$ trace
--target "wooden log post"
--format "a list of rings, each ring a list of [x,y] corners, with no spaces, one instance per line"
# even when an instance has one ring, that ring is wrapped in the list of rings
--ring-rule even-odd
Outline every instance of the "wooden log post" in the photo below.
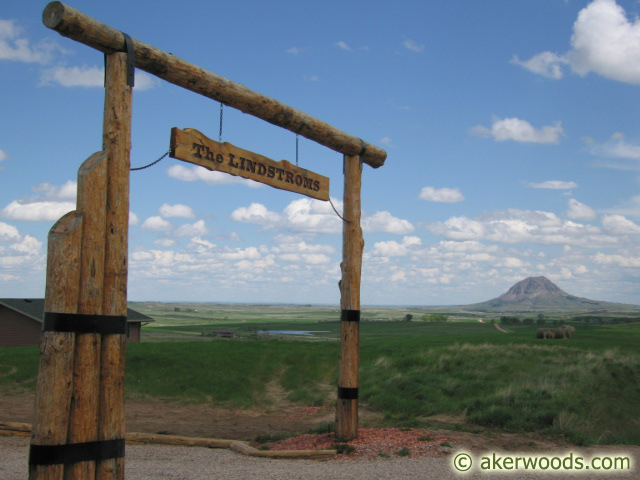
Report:
[[[46,331],[42,335],[40,346],[40,360],[34,411],[34,419],[31,443],[31,447],[59,445],[65,444],[67,439],[70,406],[72,397],[75,333]],[[45,311],[68,313],[76,313],[79,295],[80,261],[82,226],[82,215],[73,210],[61,218],[50,230],[48,240],[47,273],[45,292]],[[64,465],[41,465],[29,463],[29,479],[34,480],[63,480]]]
[[[176,85],[232,107],[280,127],[301,135],[345,155],[358,155],[366,144],[366,151],[362,157],[363,162],[375,168],[382,166],[386,158],[385,151],[303,112],[267,96],[253,91],[242,85],[192,64],[176,56],[134,39],[136,67]],[[125,39],[123,33],[90,17],[63,3],[55,1],[47,5],[43,12],[43,23],[60,34],[108,54],[125,50]]]
[[[104,315],[127,317],[128,234],[130,153],[131,145],[132,89],[127,83],[127,56],[124,52],[107,55],[106,62],[104,122],[103,127],[103,148],[107,157],[106,221],[103,296],[102,310]],[[125,433],[124,401],[125,393],[125,355],[126,335],[112,334],[102,336],[101,353],[98,441],[124,439]],[[124,457],[103,460],[98,463],[96,479],[101,480],[124,478]]]
[[[124,459],[119,450],[125,439],[124,416],[125,335],[121,328],[98,326],[114,319],[117,325],[122,325],[127,313],[127,249],[129,202],[129,163],[131,120],[131,88],[127,84],[127,54],[115,53],[107,57],[103,149],[86,160],[79,170],[77,208],[56,223],[49,235],[45,313],[45,325],[48,315],[80,314],[74,318],[77,323],[96,322],[97,333],[91,326],[57,327],[43,333],[30,462],[30,479],[74,480],[79,479],[119,480],[124,478]],[[54,461],[41,459],[55,457]]]
[[[358,429],[358,389],[359,351],[360,293],[362,257],[364,242],[360,223],[361,215],[361,191],[362,163],[359,156],[344,156],[344,165],[343,250],[343,259],[341,264],[342,278],[340,283],[341,301],[341,326],[338,395],[336,407],[336,436],[339,441],[347,441],[356,438]]]

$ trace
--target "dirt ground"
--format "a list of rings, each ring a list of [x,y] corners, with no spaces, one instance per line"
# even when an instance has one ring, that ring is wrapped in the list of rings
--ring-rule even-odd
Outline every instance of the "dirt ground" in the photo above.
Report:
[[[193,405],[152,400],[137,400],[127,399],[126,404],[126,432],[158,433],[197,437],[232,439],[252,441],[258,436],[300,433],[334,421],[334,409],[327,407],[310,407],[282,405],[265,410],[230,410],[202,404]],[[451,425],[460,421],[454,418],[440,417],[434,419],[435,424],[441,424],[442,428],[429,429],[429,433],[446,436],[452,445],[474,451],[489,450],[524,451],[557,449],[570,446],[561,441],[541,437],[531,434],[511,434],[484,429],[471,432],[452,430]],[[33,395],[0,395],[0,421],[33,423]],[[360,425],[365,426],[374,426],[378,416],[364,408],[360,408]]]

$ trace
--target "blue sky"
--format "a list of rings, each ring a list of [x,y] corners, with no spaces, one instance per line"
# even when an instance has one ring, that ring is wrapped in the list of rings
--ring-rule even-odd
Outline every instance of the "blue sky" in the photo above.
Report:
[[[362,304],[435,305],[472,303],[497,296],[523,277],[545,275],[570,294],[602,300],[640,304],[640,119],[640,2],[633,0],[441,1],[283,1],[185,2],[112,0],[107,2],[77,0],[71,6],[138,39],[294,107],[387,150],[389,159],[381,169],[364,168],[362,198],[365,241]],[[338,304],[341,250],[341,222],[329,204],[167,158],[152,168],[131,174],[129,300],[325,303]],[[43,296],[47,232],[60,216],[74,208],[77,168],[101,146],[103,56],[99,52],[49,31],[40,20],[45,1],[27,0],[5,4],[0,19],[0,119],[0,297]],[[218,140],[219,104],[138,71],[134,97],[132,166],[145,165],[167,152],[171,127],[195,128]],[[223,140],[273,159],[295,161],[295,135],[230,108],[224,108]],[[342,209],[342,156],[301,137],[299,165],[331,178],[331,197],[338,210]]]

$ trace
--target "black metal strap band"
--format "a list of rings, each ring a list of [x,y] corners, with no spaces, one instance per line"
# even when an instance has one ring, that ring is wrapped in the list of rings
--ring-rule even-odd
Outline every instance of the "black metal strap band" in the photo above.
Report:
[[[127,55],[127,85],[133,88],[135,81],[135,49],[134,44],[132,39],[127,33],[121,32],[124,37],[125,41],[125,47]]]
[[[360,310],[342,310],[341,313],[341,321],[355,322],[359,322],[361,314],[360,315]]]
[[[43,331],[83,333],[114,334],[127,334],[127,316],[121,316],[94,315],[84,314],[72,314],[66,313],[44,312]]]
[[[367,146],[366,142],[365,142],[361,139],[359,139],[361,143],[362,147],[361,152],[360,150],[359,157],[362,158],[366,154]]]
[[[358,399],[358,390],[359,390],[356,386],[355,388],[351,387],[338,387],[338,399],[345,400],[351,400]]]
[[[125,439],[114,439],[116,440],[93,441],[89,442],[60,445],[31,445],[29,455],[29,465],[44,465],[71,464],[86,461],[98,461],[116,458],[120,458],[125,456]]]

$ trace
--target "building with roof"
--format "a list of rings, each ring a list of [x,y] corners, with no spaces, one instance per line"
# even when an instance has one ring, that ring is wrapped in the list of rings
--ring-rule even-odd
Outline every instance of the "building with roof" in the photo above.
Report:
[[[34,345],[39,345],[44,315],[44,299],[6,299],[0,299],[0,347],[8,347]],[[140,342],[142,324],[154,321],[152,318],[129,308],[127,314],[127,342]]]

